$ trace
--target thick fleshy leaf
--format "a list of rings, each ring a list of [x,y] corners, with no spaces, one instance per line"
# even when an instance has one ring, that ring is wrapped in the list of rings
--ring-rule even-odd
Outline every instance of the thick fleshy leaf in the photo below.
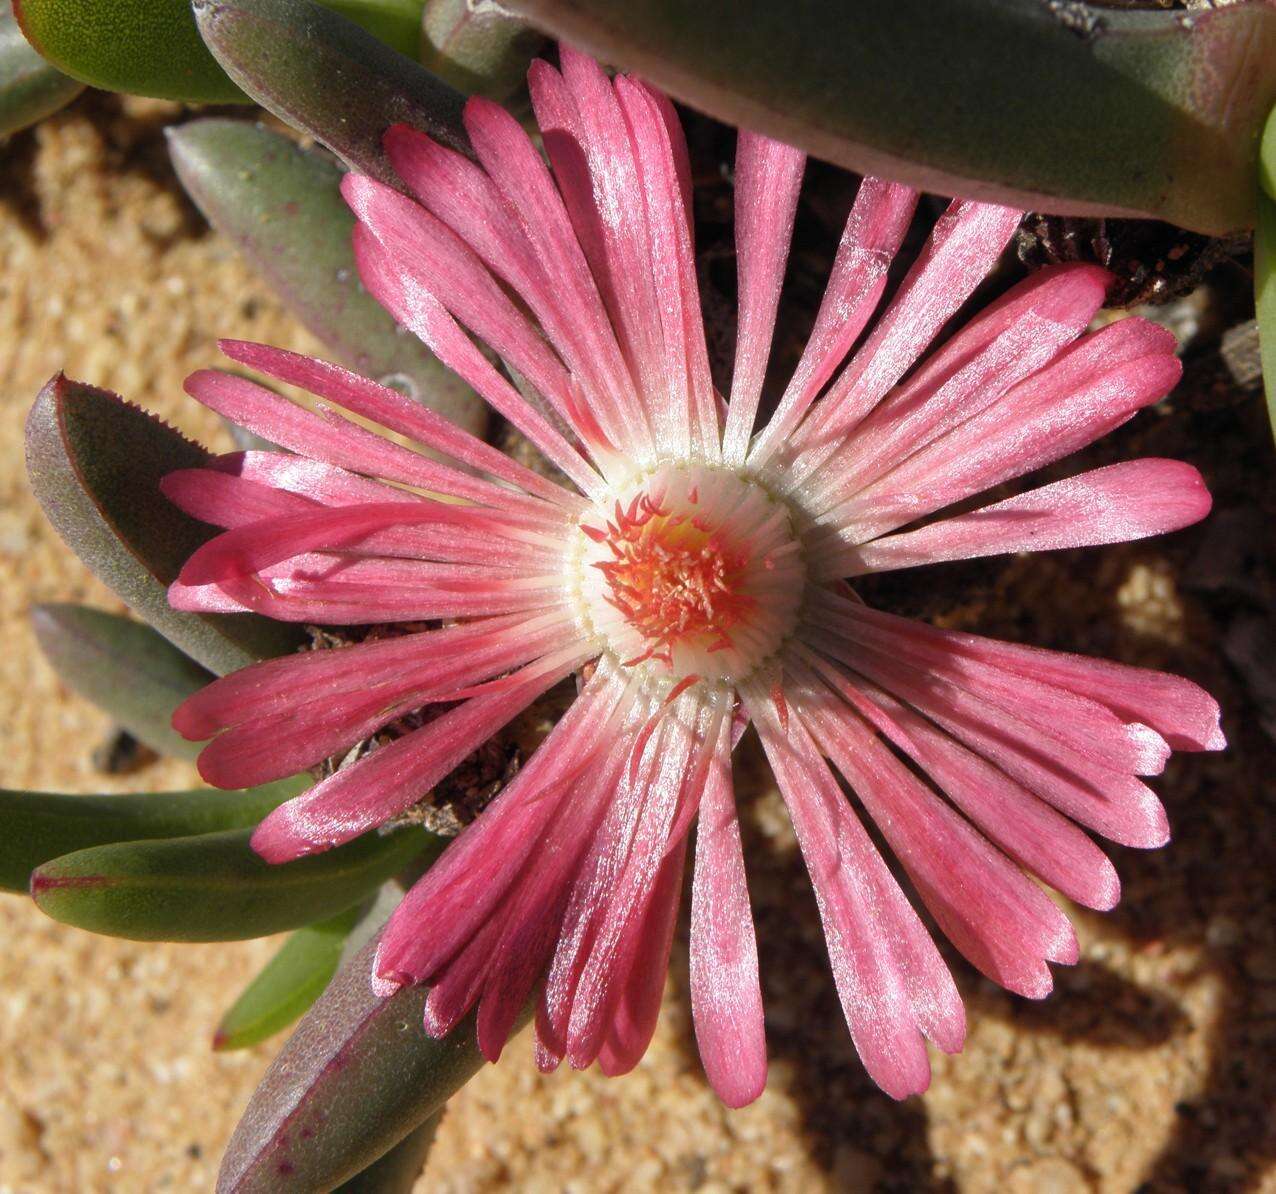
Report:
[[[468,0],[427,0],[422,22],[423,37],[420,56],[424,65],[439,78],[467,94],[480,94],[496,100],[506,99],[524,82],[529,64],[544,40],[541,34],[493,6],[481,11]]]
[[[215,678],[146,624],[101,610],[67,603],[39,605],[31,610],[33,629],[44,654],[66,685],[108,713],[122,728],[161,754],[194,759],[200,746],[187,741],[170,727],[172,713],[179,704]]]
[[[181,0],[14,0],[14,7],[28,37],[46,59],[76,79],[105,89],[190,102],[246,102],[248,97],[230,79],[201,40],[189,5]],[[368,33],[401,53],[416,56],[420,47],[422,0],[323,0],[324,6],[362,26]]]
[[[246,98],[227,76],[201,42],[187,4],[171,0],[14,0],[14,10],[29,41],[47,60],[72,77],[100,88],[168,99],[198,102],[245,102]]]
[[[1260,185],[1258,195],[1258,221],[1255,236],[1255,297],[1263,375],[1270,419],[1276,433],[1276,107],[1267,121],[1260,152]]]
[[[159,481],[167,472],[206,465],[210,455],[150,414],[109,392],[57,375],[41,391],[27,420],[27,465],[32,488],[50,522],[81,560],[151,626],[197,661],[218,674],[239,669],[259,659],[289,652],[303,640],[299,629],[258,617],[193,614],[170,609],[166,590],[190,555],[216,532],[190,518],[160,496]]]
[[[11,0],[0,0],[0,138],[6,137],[58,110],[79,94],[83,85],[54,68],[34,50],[21,31],[13,14]]]
[[[460,120],[465,98],[419,66],[345,19],[310,0],[192,0],[196,19],[206,44],[232,78],[259,103],[299,130],[312,134],[355,169],[396,186],[399,182],[382,149],[382,137],[389,126],[403,122],[461,150],[469,145]]]
[[[37,904],[54,919],[102,934],[138,940],[201,941],[240,940],[293,929],[333,915],[363,899],[433,844],[433,835],[410,826],[386,835],[370,834],[325,854],[278,866],[267,863],[250,847],[251,830],[243,829],[164,840],[116,843],[71,853],[38,867],[31,875],[31,892]]]
[[[410,1194],[424,1167],[444,1112],[442,1107],[389,1151],[367,1168],[338,1187],[335,1194]]]
[[[1254,225],[1254,152],[1259,132],[1276,96],[1276,7],[1258,0],[1200,12],[1130,12],[1027,0],[899,0],[875,4],[814,0],[670,0],[656,5],[620,0],[503,0],[504,7],[730,123],[753,129],[854,170],[896,179],[920,188],[1062,213],[1153,216],[1214,235]]]
[[[302,1194],[339,1185],[373,1163],[435,1113],[481,1067],[472,1018],[468,1018],[443,1041],[431,1040],[422,1029],[427,988],[406,987],[385,998],[375,994],[369,981],[378,940],[373,940],[344,965],[272,1063],[235,1131],[223,1160],[217,1187],[219,1194]]]
[[[185,124],[169,132],[170,153],[182,183],[213,226],[231,240],[308,327],[358,373],[410,390],[423,403],[470,431],[482,431],[485,406],[459,378],[435,359],[416,337],[404,334],[359,283],[351,242],[354,218],[337,190],[343,171],[322,152],[303,150],[287,137],[244,121],[211,118]]]
[[[290,935],[279,950],[244,990],[223,1017],[214,1035],[213,1046],[215,1050],[232,1050],[251,1046],[285,1028],[306,1011],[325,988],[338,967],[346,938],[360,917],[362,908],[352,907],[331,918],[301,928]]]
[[[32,871],[46,862],[89,848],[114,843],[190,836],[252,827],[278,805],[303,790],[311,780],[307,775],[239,791],[199,790],[174,792],[118,795],[76,795],[0,790],[0,890],[27,892]]]

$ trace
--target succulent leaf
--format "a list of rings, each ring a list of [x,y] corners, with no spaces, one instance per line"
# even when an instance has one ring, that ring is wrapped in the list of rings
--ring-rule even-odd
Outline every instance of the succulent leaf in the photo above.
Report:
[[[83,85],[54,68],[33,49],[22,33],[13,14],[11,0],[0,0],[0,138],[6,137],[44,118],[70,102],[82,90]]]
[[[421,61],[433,74],[467,94],[480,94],[499,101],[513,94],[524,81],[529,64],[544,41],[543,36],[526,24],[511,17],[493,5],[481,9],[468,0],[428,0],[423,15]]]
[[[189,5],[182,0],[13,0],[15,12],[29,41],[46,60],[77,80],[110,90],[187,102],[247,102],[248,98],[227,75],[201,40]],[[326,5],[403,54],[418,55],[423,0],[323,0]]]
[[[159,496],[158,481],[169,471],[203,465],[209,454],[151,415],[111,393],[58,375],[42,390],[29,415],[27,425],[27,464],[33,491],[53,526],[81,560],[143,619],[199,663],[220,674],[293,649],[302,640],[299,629],[253,615],[199,615],[171,610],[165,589],[194,550],[215,532],[190,518]]]
[[[272,1063],[234,1133],[223,1160],[217,1188],[219,1194],[294,1194],[335,1187],[367,1168],[424,1123],[478,1070],[482,1061],[475,1042],[473,1020],[468,1018],[441,1042],[427,1037],[422,1026],[425,988],[405,988],[384,999],[373,992],[369,979],[376,943],[374,939],[342,967]]]
[[[315,137],[352,167],[392,185],[400,185],[382,147],[382,135],[392,123],[410,124],[459,149],[469,147],[460,119],[465,98],[416,63],[394,51],[357,26],[310,0],[193,0],[196,19],[206,44],[232,78],[254,99],[294,127]]]
[[[307,326],[350,366],[373,378],[392,377],[415,393],[424,403],[471,431],[482,430],[485,406],[463,382],[436,360],[416,337],[403,333],[359,283],[351,243],[354,218],[337,190],[342,170],[322,151],[306,151],[281,134],[242,121],[210,118],[189,123],[169,131],[170,154],[184,187],[216,229],[231,240]]]
[[[33,627],[42,651],[61,679],[80,695],[100,707],[132,735],[161,754],[193,760],[203,745],[186,741],[170,727],[173,708],[215,677],[147,625],[126,617],[70,603],[38,605],[30,611]]]
[[[441,1108],[389,1151],[367,1168],[337,1187],[336,1194],[410,1194],[424,1167],[444,1112]]]
[[[644,75],[671,94],[724,120],[763,132],[856,171],[878,173],[924,188],[1060,213],[1152,216],[1212,235],[1254,226],[1254,151],[1263,121],[1276,98],[1276,6],[1257,0],[1204,11],[1130,11],[1028,0],[900,0],[872,5],[823,0],[666,0],[654,5],[622,0],[503,0],[503,6],[598,56]]]
[[[312,780],[307,775],[239,791],[200,790],[126,795],[78,795],[0,790],[0,891],[27,892],[33,869],[65,855],[112,843],[181,837],[251,827],[281,803],[303,790]]]
[[[28,39],[45,59],[72,77],[100,88],[160,98],[196,102],[244,102],[246,98],[202,45],[187,4],[171,0],[14,0],[14,10]]]
[[[415,826],[385,834],[371,833],[330,851],[276,866],[263,861],[250,846],[250,828],[171,839],[115,843],[77,851],[39,866],[31,875],[31,892],[38,906],[54,919],[101,934],[138,940],[223,941],[265,936],[329,917],[363,900],[438,839]]]
[[[249,1047],[275,1034],[297,1019],[323,991],[337,969],[345,940],[360,917],[361,907],[352,907],[326,920],[298,929],[287,938],[279,950],[244,990],[222,1019],[214,1035],[213,1046],[215,1050],[231,1050]]]

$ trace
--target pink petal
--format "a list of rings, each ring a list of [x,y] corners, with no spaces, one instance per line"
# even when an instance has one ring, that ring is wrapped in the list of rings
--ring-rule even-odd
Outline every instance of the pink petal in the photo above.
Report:
[[[646,208],[635,198],[641,194],[641,183],[627,127],[611,82],[593,60],[562,45],[560,52],[563,76],[542,60],[533,63],[528,77],[531,96],[546,149],[574,229],[589,262],[644,404],[667,388],[660,363],[662,354],[658,299],[653,283]]]
[[[482,815],[458,837],[405,898],[390,920],[378,951],[376,972],[401,982],[425,982],[462,947],[477,925],[482,924],[513,882],[580,775],[607,777],[606,763],[613,745],[611,720],[626,688],[602,663],[587,686],[525,766]],[[422,935],[419,926],[426,921],[434,926],[432,934]]]
[[[573,636],[570,628],[560,627],[556,632],[536,636],[523,634],[495,641],[466,653],[415,663],[405,654],[402,669],[379,680],[369,676],[354,687],[321,686],[300,688],[300,675],[277,677],[272,689],[278,693],[281,678],[292,701],[264,699],[260,688],[252,701],[231,701],[229,713],[224,698],[214,706],[223,721],[232,715],[239,719],[221,732],[200,755],[199,766],[204,779],[221,787],[243,787],[294,774],[371,736],[381,727],[427,704],[449,701],[468,686],[527,663],[564,646]],[[180,718],[186,726],[198,717],[199,707]]]
[[[589,346],[582,342],[575,311],[565,302],[556,275],[548,271],[513,210],[493,180],[472,161],[405,126],[394,126],[386,133],[385,144],[394,166],[424,206],[451,228],[479,255],[489,269],[527,303],[556,350],[572,371],[588,381],[608,437],[614,442],[623,437],[624,422],[610,392],[599,386]]]
[[[661,296],[660,312],[667,371],[678,404],[667,414],[657,413],[657,430],[668,434],[675,427],[689,431],[692,449],[704,459],[716,459],[720,444],[716,399],[710,375],[694,258],[694,245],[680,188],[668,128],[653,95],[642,85],[622,76],[616,82],[616,92],[628,123],[639,165],[646,203],[656,292]]]
[[[228,530],[203,545],[189,559],[178,576],[185,585],[214,583],[259,572],[272,564],[313,550],[334,550],[366,544],[370,536],[384,530],[435,524],[484,531],[494,538],[515,528],[507,518],[483,511],[431,501],[413,502],[384,502],[338,508],[315,508]]]
[[[719,745],[700,806],[692,894],[690,960],[690,987],[694,1027],[701,1058],[712,1087],[727,1106],[741,1107],[759,1097],[766,1083],[767,1057],[755,930],[749,902],[739,828],[732,794],[729,731]]]
[[[829,519],[841,523],[845,541],[861,542],[1068,455],[1107,433],[1145,406],[1164,397],[1181,376],[1182,365],[1168,352],[1173,339],[1162,329],[1147,335],[1128,318],[1085,338],[1050,365],[1019,384],[996,404],[928,445],[853,498]],[[1151,340],[1159,341],[1161,350],[1135,357]]]
[[[513,641],[516,634],[537,637],[561,619],[555,615],[530,625],[522,614],[473,621],[462,625],[262,661],[215,680],[180,704],[173,716],[173,727],[190,740],[206,739],[229,726],[287,711],[295,705],[300,692],[310,699],[334,699],[361,688],[379,685],[404,675],[427,676],[476,651],[481,653]]]
[[[849,576],[1002,553],[1054,550],[1124,542],[1176,530],[1199,521],[1209,513],[1211,498],[1198,471],[1186,463],[1163,459],[1143,459],[1100,468],[914,531],[879,539],[839,554],[820,569],[825,576]]]
[[[868,688],[873,702],[885,709],[904,732],[891,738],[993,842],[1048,884],[1084,906],[1106,911],[1117,905],[1121,887],[1113,864],[1083,831],[1001,771],[880,690]]]
[[[657,1025],[668,969],[669,959],[680,900],[687,842],[685,836],[666,856],[660,866],[646,910],[630,931],[635,939],[629,972],[611,1016],[611,1023],[598,1057],[600,1069],[608,1076],[618,1076],[630,1072],[639,1062],[649,1046]]]
[[[821,606],[831,610],[814,614],[813,620],[837,627],[833,636],[819,639],[826,652],[860,670],[870,665],[893,681],[920,679],[932,697],[971,709],[991,723],[1030,728],[1100,766],[1137,774],[1160,774],[1171,752],[1165,740],[1146,726],[1126,723],[1105,705],[1056,686],[947,651],[942,641],[927,633],[925,624],[833,598],[821,598]]]
[[[1037,271],[977,316],[941,348],[906,383],[882,401],[860,424],[843,448],[828,461],[821,479],[818,509],[829,507],[872,482],[905,457],[1001,399],[1014,385],[1046,365],[1085,330],[1102,303],[1112,276],[1093,265],[1067,265]]]
[[[629,821],[626,846],[618,858],[613,880],[594,892],[599,902],[590,920],[589,949],[575,986],[566,1037],[568,1060],[579,1069],[595,1060],[605,1041],[609,1025],[609,1014],[620,994],[615,983],[629,974],[640,946],[637,929],[654,890],[665,854],[677,844],[669,836],[684,794],[698,801],[697,762],[693,731],[687,727],[698,721],[698,696],[690,692],[680,697],[653,739],[655,768],[649,779],[644,771],[638,776],[637,816]]]
[[[962,690],[930,681],[921,670],[895,666],[875,650],[858,651],[855,667],[891,693],[903,699],[1063,813],[1120,844],[1141,848],[1157,848],[1168,840],[1169,830],[1165,812],[1155,794],[1138,779],[1098,764]]]
[[[516,686],[465,702],[423,727],[374,752],[276,809],[259,825],[252,838],[253,848],[269,862],[282,862],[339,845],[388,820],[414,804],[488,738],[583,661],[579,656],[562,661],[561,656],[525,668]]]
[[[739,295],[737,346],[723,446],[724,460],[733,467],[743,465],[762,390],[792,233],[805,158],[804,152],[741,128],[738,136],[734,201]]]
[[[630,438],[619,447],[640,448],[647,442],[634,387],[589,268],[548,170],[517,121],[497,105],[476,96],[466,105],[465,124],[479,160],[519,219],[522,230],[536,252],[547,276],[553,280],[558,306],[573,329],[570,368],[582,378],[591,381],[587,388],[609,395]]]
[[[445,1038],[472,1007],[492,969],[492,948],[502,928],[502,921],[499,912],[478,925],[462,949],[432,985],[423,1010],[423,1026],[426,1034],[435,1039]]]
[[[619,706],[613,748],[625,762],[599,828],[591,840],[575,881],[543,990],[538,1018],[538,1033],[543,1043],[560,1057],[567,1052],[568,1028],[578,987],[594,938],[597,924],[606,913],[618,878],[625,867],[643,810],[644,798],[653,780],[667,727],[662,727],[643,743],[642,732],[659,707],[635,679]],[[588,1065],[593,1057],[577,1060],[572,1063]]]
[[[904,767],[848,708],[821,700],[798,701],[821,743],[883,834],[946,935],[977,968],[1003,986],[1028,998],[1043,998],[1052,988],[1047,960],[1071,963],[1077,959],[1077,941],[1067,918],[1034,883]]]
[[[1219,726],[1219,705],[1195,683],[1177,676],[1090,657],[1005,642],[973,634],[942,629],[859,606],[855,611],[856,616],[929,640],[952,655],[1000,668],[1015,675],[1055,686],[1105,705],[1127,722],[1143,724],[1162,734],[1174,750],[1220,750],[1225,744]]]
[[[280,491],[305,497],[326,506],[356,505],[388,501],[420,501],[419,496],[414,493],[358,475],[332,465],[288,452],[247,451],[224,454],[209,461],[208,468]]]
[[[315,573],[306,573],[312,557],[300,557],[281,567],[289,575],[273,576],[271,568],[251,577],[232,578],[210,586],[180,591],[177,584],[170,587],[170,601],[177,608],[252,611],[281,621],[354,626],[379,623],[410,622],[499,615],[522,610],[525,619],[560,607],[561,595],[556,579],[548,576],[537,579],[535,588],[522,588],[488,570],[476,569],[472,581],[432,583],[429,574],[445,565],[401,560],[398,579],[383,573],[362,584],[359,579],[369,569],[380,571],[393,561],[380,560],[345,562],[330,556]],[[213,588],[229,599],[228,603],[202,597],[205,589]]]
[[[749,456],[750,466],[760,469],[773,452],[781,447],[859,336],[877,306],[886,284],[888,268],[904,237],[916,206],[917,192],[901,185],[867,177],[863,178],[844,231],[814,327],[793,376],[770,423],[761,431]]]
[[[1023,213],[1008,208],[956,199],[936,224],[926,245],[890,305],[850,363],[797,433],[796,447],[803,451],[793,476],[796,482],[808,474],[832,452],[839,438],[860,422],[915,362],[943,326],[991,270],[1017,227]]]
[[[459,428],[418,401],[336,365],[269,346],[242,341],[222,339],[218,345],[229,358],[285,382],[296,385],[476,469],[482,470],[541,498],[576,512],[584,505],[580,498],[557,484],[512,460],[508,455]]]
[[[238,527],[299,513],[314,511],[318,506],[313,500],[265,485],[216,469],[186,469],[170,473],[161,479],[159,488],[166,498],[192,517],[225,528]],[[414,495],[405,495],[398,500],[416,502]],[[385,487],[387,495],[395,492]]]
[[[596,495],[604,488],[600,477],[558,430],[509,384],[466,336],[439,301],[412,276],[405,274],[368,229],[356,224],[353,239],[356,262],[361,280],[369,292],[399,323],[419,337],[439,359],[478,392],[499,413],[506,418],[587,494]]]
[[[450,495],[465,497],[501,508],[520,509],[532,517],[546,518],[547,509],[544,504],[424,457],[329,412],[329,417],[307,410],[246,379],[212,370],[199,370],[186,379],[185,388],[190,395],[233,422],[288,449],[331,464]]]
[[[363,175],[347,174],[342,183],[342,194],[362,225],[372,233],[398,268],[441,302],[454,317],[495,350],[561,410],[565,410],[569,377],[561,362],[509,298],[471,249],[444,223],[402,193]]]
[[[626,759],[618,754],[579,776],[535,850],[535,857],[511,895],[502,901],[503,931],[490,948],[491,965],[482,996],[476,1024],[479,1048],[490,1061],[497,1060],[537,982],[543,975],[556,944],[571,887]]]
[[[745,689],[745,698],[790,812],[817,897],[833,971],[852,1038],[870,1076],[894,1099],[921,1092],[929,1085],[930,1067],[922,1035],[925,1031],[945,1051],[959,1050],[964,1033],[964,1013],[952,980],[932,941],[877,853],[798,718],[789,716],[787,733],[763,696]]]

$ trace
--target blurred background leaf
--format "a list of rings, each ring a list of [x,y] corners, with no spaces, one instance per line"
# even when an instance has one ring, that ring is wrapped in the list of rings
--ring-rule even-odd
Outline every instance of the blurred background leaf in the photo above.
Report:
[[[157,753],[194,760],[204,744],[189,742],[171,728],[170,720],[175,707],[215,677],[147,625],[126,617],[71,603],[36,605],[30,614],[40,648],[62,681],[109,714],[115,722]]]

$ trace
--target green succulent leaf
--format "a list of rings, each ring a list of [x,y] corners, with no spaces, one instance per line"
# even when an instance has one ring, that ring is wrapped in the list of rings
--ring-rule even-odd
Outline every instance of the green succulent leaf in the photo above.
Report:
[[[523,84],[529,63],[544,43],[544,37],[537,31],[491,6],[485,11],[476,10],[469,0],[428,0],[424,10],[421,60],[424,66],[441,79],[467,94],[480,94],[499,101],[513,94]]]
[[[170,719],[175,707],[215,677],[143,622],[73,603],[36,605],[30,615],[38,643],[60,678],[80,695],[103,709],[124,729],[162,755],[194,759],[204,744],[189,742],[171,728]]]
[[[297,1019],[322,992],[336,971],[347,936],[360,918],[361,907],[352,907],[329,919],[298,929],[288,937],[275,955],[244,990],[222,1019],[214,1035],[213,1046],[216,1050],[233,1050],[251,1046],[277,1033]]]
[[[223,1160],[217,1188],[219,1194],[300,1194],[338,1186],[373,1164],[433,1116],[483,1064],[474,1039],[473,1018],[468,1018],[443,1041],[431,1040],[422,1029],[425,988],[405,988],[386,998],[375,995],[369,981],[376,939],[345,963],[272,1063],[236,1129]]]
[[[315,137],[352,167],[392,185],[400,185],[382,149],[382,134],[394,122],[410,124],[459,149],[469,146],[460,119],[465,98],[405,56],[397,53],[352,23],[310,0],[193,0],[196,19],[206,44],[232,78],[253,98],[294,127]]]
[[[53,65],[82,82],[110,90],[188,102],[247,102],[248,97],[234,84],[201,40],[190,6],[182,0],[13,0],[16,15],[32,45]],[[403,54],[418,55],[423,0],[324,0],[324,5],[366,29],[370,38],[382,41]]]
[[[373,832],[330,851],[275,866],[264,861],[251,849],[249,828],[160,840],[115,843],[77,851],[43,864],[31,874],[31,892],[37,904],[54,919],[101,934],[139,940],[218,941],[254,938],[292,929],[332,916],[364,899],[438,840],[416,826],[382,834]]]
[[[299,793],[313,781],[307,775],[239,791],[200,790],[128,795],[78,795],[0,790],[0,891],[27,892],[34,869],[63,856],[113,843],[182,837],[251,827],[284,801]]]
[[[54,68],[33,49],[22,33],[13,14],[11,0],[0,0],[0,139],[35,123],[66,105],[83,89],[83,85]]]
[[[187,5],[179,0],[14,0],[15,12],[29,41],[50,62],[77,80],[110,90],[190,102],[246,102],[244,94],[234,85],[203,46]]]
[[[359,284],[351,243],[354,218],[337,190],[342,171],[324,152],[303,150],[286,136],[243,121],[207,118],[169,130],[170,154],[184,187],[215,228],[231,240],[308,327],[346,363],[369,377],[390,378],[419,397],[421,401],[470,431],[482,431],[485,407],[473,391],[435,358],[415,336],[404,333]]]
[[[27,420],[27,465],[32,487],[49,521],[80,559],[143,619],[192,658],[220,675],[263,658],[288,653],[302,641],[301,629],[253,615],[202,615],[172,610],[165,590],[184,562],[215,530],[186,516],[159,495],[158,482],[168,471],[204,465],[209,454],[151,415],[111,393],[58,375],[40,393]]]
[[[1255,236],[1255,292],[1256,314],[1259,329],[1261,361],[1270,422],[1276,435],[1276,108],[1274,108],[1266,124],[1260,152],[1260,184],[1257,198],[1258,218]]]
[[[1255,149],[1261,125],[1276,98],[1276,7],[1259,0],[1203,11],[1128,11],[1038,0],[892,0],[888,3],[846,3],[841,0],[669,0],[503,0],[502,6],[608,61],[640,73],[678,98],[729,122],[766,133],[857,171],[878,173],[931,190],[968,195],[1059,213],[1152,216],[1213,235],[1253,226]]]
[[[336,1194],[410,1194],[424,1167],[444,1112],[441,1108],[394,1147],[366,1169],[337,1187]]]

